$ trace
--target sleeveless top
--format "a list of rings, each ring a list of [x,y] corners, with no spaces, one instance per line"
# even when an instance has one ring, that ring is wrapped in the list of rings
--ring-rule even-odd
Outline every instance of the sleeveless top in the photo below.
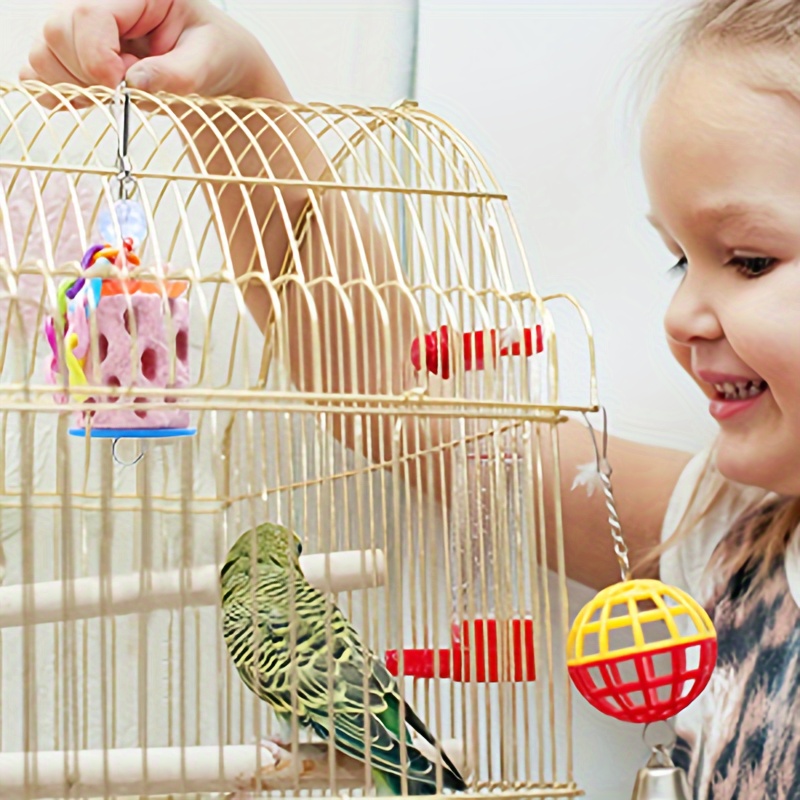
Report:
[[[748,534],[742,512],[765,493],[761,490],[734,484],[710,514],[700,521],[684,541],[665,552],[661,559],[661,579],[686,591],[705,606],[717,630],[718,654],[717,666],[704,693],[676,719],[677,742],[673,754],[674,762],[686,770],[695,800],[798,800],[800,796],[800,532],[793,532],[785,557],[775,558],[763,576],[758,573],[762,562],[755,558],[738,570],[726,567],[741,547],[749,547],[763,534],[765,526],[758,518]],[[663,524],[662,541],[672,534],[691,500],[692,491],[702,476],[708,451],[690,460],[676,486]],[[750,513],[765,519],[775,498]]]

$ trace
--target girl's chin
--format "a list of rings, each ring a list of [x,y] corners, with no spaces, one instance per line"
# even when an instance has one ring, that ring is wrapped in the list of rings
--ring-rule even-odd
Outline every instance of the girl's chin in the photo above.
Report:
[[[791,452],[780,453],[769,448],[766,443],[757,441],[745,442],[740,438],[723,432],[719,436],[717,441],[716,462],[717,470],[727,479],[741,485],[756,487],[783,495],[800,495],[800,447]]]

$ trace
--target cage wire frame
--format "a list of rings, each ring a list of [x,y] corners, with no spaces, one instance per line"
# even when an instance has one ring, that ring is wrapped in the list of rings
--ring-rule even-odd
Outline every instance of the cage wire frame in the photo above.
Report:
[[[81,275],[80,257],[94,241],[97,215],[114,201],[116,136],[113,89],[0,83],[0,543],[6,552],[6,581],[0,588],[0,784],[5,798],[203,795],[229,791],[372,794],[369,767],[304,736],[294,720],[289,744],[264,743],[274,731],[271,713],[240,681],[221,640],[218,574],[228,548],[241,532],[269,518],[297,527],[310,554],[302,569],[337,603],[375,654],[398,648],[401,691],[468,778],[467,798],[491,791],[509,798],[579,796],[573,773],[570,689],[562,654],[554,648],[569,628],[559,487],[558,428],[566,413],[598,410],[593,336],[585,312],[570,294],[538,295],[507,198],[470,142],[445,121],[408,100],[389,108],[154,96],[132,89],[129,151],[148,230],[138,266],[122,275],[157,287],[169,342],[169,384],[175,379],[178,356],[168,297],[168,282],[185,280],[191,313],[190,380],[185,386],[90,385],[91,411],[64,380],[52,386],[42,379],[47,349],[41,333],[45,316],[57,306],[59,283]],[[490,684],[404,678],[402,650],[446,645],[453,627],[481,615],[502,621],[533,618],[536,680]],[[167,401],[192,415],[196,437],[141,443],[132,467],[113,462],[111,442],[92,437],[92,414],[129,406],[146,414]],[[578,316],[588,362],[585,403],[561,402],[554,302],[561,300]],[[527,357],[487,357],[482,369],[466,369],[465,332],[535,329],[542,330],[543,351]],[[392,342],[401,303],[410,310],[412,340],[448,325],[452,374],[448,377],[410,366],[410,341]],[[310,137],[326,159],[325,178],[309,178],[290,138],[299,132]],[[268,261],[261,238],[273,219],[289,239],[280,267]],[[245,299],[252,283],[269,299],[264,334],[251,318]],[[244,270],[230,249],[241,227],[250,229],[256,244]],[[133,293],[123,281],[133,363],[139,358]],[[291,291],[310,318],[306,335],[297,338],[287,299]],[[369,335],[383,352],[378,376],[357,355]],[[217,138],[213,154],[200,155],[189,119]],[[241,212],[226,222],[220,200],[226,189],[241,193]],[[514,661],[517,643],[498,625],[500,665]],[[325,323],[347,334],[335,356],[326,350]],[[336,575],[339,552],[359,554],[353,576]],[[377,242],[387,259],[387,281],[373,281]],[[271,164],[288,153],[296,174],[276,177]],[[315,293],[325,290],[337,301],[323,322]],[[350,381],[372,384],[371,391],[348,391],[343,359],[350,353]],[[100,375],[97,323],[86,359]],[[255,194],[262,189],[275,195],[266,216],[259,215]],[[76,416],[89,427],[84,441],[66,435]],[[286,205],[292,191],[305,201],[295,220]],[[310,360],[310,376],[299,382],[292,369]],[[272,153],[258,150],[265,131],[277,143]],[[255,175],[242,169],[248,152],[258,159]],[[108,281],[120,274],[104,266],[92,273]],[[46,96],[59,107],[52,113],[38,101]],[[328,271],[308,274],[319,257]],[[373,303],[369,313],[357,308],[363,296]],[[562,750],[555,725],[567,731]],[[426,481],[443,492],[419,491]],[[207,168],[214,156],[225,170]]]

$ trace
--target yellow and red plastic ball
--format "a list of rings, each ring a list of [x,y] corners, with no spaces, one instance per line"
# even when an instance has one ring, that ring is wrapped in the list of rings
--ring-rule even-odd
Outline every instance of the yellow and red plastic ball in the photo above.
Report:
[[[708,683],[716,662],[717,650],[716,633],[708,614],[693,598],[681,590],[658,581],[639,579],[615,584],[602,591],[580,611],[572,627],[568,640],[568,669],[571,680],[581,694],[598,710],[617,719],[637,723],[648,723],[664,720],[677,714],[698,697]],[[612,640],[621,638],[627,640],[624,647]]]

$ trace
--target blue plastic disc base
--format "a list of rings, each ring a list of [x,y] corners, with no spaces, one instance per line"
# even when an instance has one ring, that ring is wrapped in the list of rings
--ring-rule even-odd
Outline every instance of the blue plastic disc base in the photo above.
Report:
[[[93,428],[89,433],[89,438],[120,439],[157,439],[192,436],[198,431],[194,428],[169,428],[149,429],[145,428],[135,429],[107,429]],[[86,438],[88,429],[82,428],[72,428],[68,431],[71,436]]]

